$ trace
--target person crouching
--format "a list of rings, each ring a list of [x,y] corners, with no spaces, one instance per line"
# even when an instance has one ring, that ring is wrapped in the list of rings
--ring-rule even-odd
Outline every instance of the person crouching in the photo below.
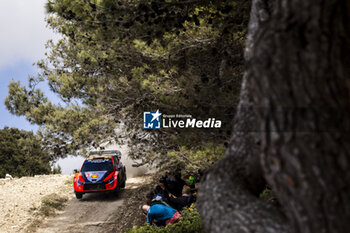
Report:
[[[173,224],[177,222],[181,219],[181,214],[176,210],[170,207],[160,204],[150,206],[148,205],[144,205],[143,204],[142,209],[144,213],[147,217],[146,222],[150,224],[163,225]]]

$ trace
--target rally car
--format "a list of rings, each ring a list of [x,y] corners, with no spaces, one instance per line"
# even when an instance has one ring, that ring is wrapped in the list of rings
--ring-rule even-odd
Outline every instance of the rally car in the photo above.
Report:
[[[124,187],[127,179],[126,174],[126,169],[124,165],[120,162],[121,156],[120,151],[115,150],[113,151],[104,151],[90,152],[90,154],[97,154],[97,155],[88,157],[84,162],[82,166],[80,172],[75,173],[74,182],[74,191],[77,199],[81,199],[85,193],[106,192],[115,192]]]

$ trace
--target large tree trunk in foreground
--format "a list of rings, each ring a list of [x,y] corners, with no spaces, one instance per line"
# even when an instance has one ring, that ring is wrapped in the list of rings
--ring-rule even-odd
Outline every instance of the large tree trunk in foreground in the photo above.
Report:
[[[246,50],[247,70],[243,82],[242,91],[231,143],[223,160],[217,163],[206,176],[200,188],[199,199],[199,207],[207,232],[300,232],[304,233],[325,232],[347,232],[350,227],[350,138],[349,134],[350,84],[349,22],[350,6],[345,0],[331,1],[307,1],[303,0],[281,1],[253,0]],[[258,200],[256,194],[261,184],[262,176],[276,193],[286,217],[276,209]]]

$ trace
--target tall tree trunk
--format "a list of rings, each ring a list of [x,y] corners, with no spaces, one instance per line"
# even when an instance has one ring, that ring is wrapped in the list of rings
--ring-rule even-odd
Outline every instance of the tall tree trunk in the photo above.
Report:
[[[349,2],[343,0],[323,1],[319,0],[309,1],[302,0],[282,1],[253,0],[246,50],[247,71],[244,79],[239,107],[235,120],[234,132],[230,146],[223,160],[216,164],[206,176],[200,189],[199,206],[205,227],[210,232],[282,232],[289,229],[293,232],[346,232],[350,227],[350,155],[349,113],[350,105],[350,49],[348,17],[350,13]],[[260,203],[254,195],[261,183],[262,175],[273,189],[281,203],[288,220],[288,224],[284,221],[283,214],[263,203]],[[256,146],[261,140],[261,147]],[[256,132],[261,129],[261,133]]]
[[[272,206],[262,202],[257,197],[264,187],[265,183],[259,158],[262,135],[256,130],[259,126],[258,116],[253,108],[252,97],[252,89],[248,80],[252,78],[250,73],[246,73],[243,78],[240,99],[238,106],[237,113],[234,120],[234,129],[230,144],[224,158],[212,167],[201,182],[198,204],[203,220],[204,226],[208,232],[252,232],[263,233],[267,232],[276,233],[280,233],[287,232],[287,227],[286,220],[282,212]],[[260,11],[269,12],[269,6],[262,1],[254,1],[252,7],[245,55],[247,60],[251,59],[254,43],[258,32],[258,28],[263,20],[265,20],[266,15],[261,16]]]

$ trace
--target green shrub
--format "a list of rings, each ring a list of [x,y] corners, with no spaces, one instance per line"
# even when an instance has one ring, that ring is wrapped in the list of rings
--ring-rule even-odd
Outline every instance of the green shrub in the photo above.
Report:
[[[62,174],[62,170],[60,165],[57,165],[57,167],[54,166],[52,170],[52,174]]]
[[[270,200],[275,198],[275,196],[272,190],[267,187],[260,193],[259,198],[260,199],[264,201],[270,201]]]
[[[42,174],[49,174],[51,170],[50,165],[51,158],[48,152],[43,148],[43,144],[38,137],[31,132],[12,128],[4,127],[6,128],[0,129],[0,178],[4,178],[7,173],[14,177],[31,176]]]
[[[197,173],[198,169],[205,170],[211,168],[212,164],[220,160],[224,155],[225,151],[225,147],[222,145],[217,145],[212,143],[208,143],[198,148],[194,149],[190,149],[185,147],[181,147],[179,151],[169,151],[167,154],[167,162],[165,162],[161,165],[165,168],[167,168],[170,170],[180,170],[185,171],[188,173]]]
[[[199,213],[196,211],[183,210],[185,211],[182,211],[182,220],[176,224],[168,225],[164,227],[153,227],[146,223],[146,224],[142,226],[138,226],[128,230],[127,233],[198,233],[203,232],[202,224],[201,221]]]

